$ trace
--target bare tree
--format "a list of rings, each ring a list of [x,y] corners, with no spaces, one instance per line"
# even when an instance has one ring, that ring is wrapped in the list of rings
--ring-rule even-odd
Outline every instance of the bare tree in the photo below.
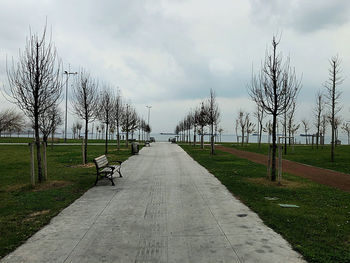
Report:
[[[74,112],[78,117],[84,120],[85,124],[84,149],[84,164],[88,163],[87,162],[87,158],[88,136],[88,127],[89,123],[94,121],[96,118],[96,113],[98,105],[98,82],[91,78],[90,74],[86,71],[82,69],[78,77],[76,78],[73,90],[72,99],[72,104]],[[100,126],[96,126],[96,138],[98,133],[99,127]]]
[[[250,114],[248,113],[247,112],[245,120],[246,124],[245,126],[246,128],[246,142],[248,145],[249,141],[249,135],[255,131],[255,127],[256,125],[250,121]]]
[[[288,123],[287,125],[289,140],[289,146],[291,143],[291,138],[292,136],[294,140],[294,138],[295,132],[299,129],[300,125],[300,124],[295,123],[295,119],[296,103],[297,102],[293,101],[288,111],[287,116]]]
[[[263,130],[265,132],[267,132],[268,136],[268,144],[270,144],[270,140],[272,133],[272,125],[271,121],[267,121],[269,122],[266,122],[264,127]]]
[[[322,115],[321,124],[321,132],[320,130],[321,136],[321,145],[324,145],[324,140],[326,132],[327,124],[327,115],[325,114]]]
[[[210,91],[210,96],[208,100],[207,101],[207,109],[208,115],[207,113],[208,121],[209,126],[210,124],[211,138],[211,153],[212,155],[215,154],[214,141],[214,125],[218,123],[219,121],[220,116],[220,112],[215,92],[214,92],[212,88]]]
[[[239,110],[238,117],[238,119],[237,120],[241,130],[241,146],[243,146],[244,142],[245,128],[247,123],[246,120],[246,115],[247,115],[243,110]]]
[[[221,126],[218,130],[218,131],[220,138],[220,142],[222,141],[222,137],[221,139],[222,135],[223,131],[224,131],[222,127]]]
[[[79,122],[76,123],[77,133],[77,138],[80,139],[81,130],[82,128],[82,124]]]
[[[116,97],[114,101],[114,122],[116,127],[117,137],[117,149],[120,150],[120,128],[122,120],[124,109],[124,105],[122,99],[121,93],[119,89],[118,89]],[[143,127],[142,124],[141,127]]]
[[[101,122],[106,124],[102,126],[103,131],[105,131],[105,154],[109,153],[108,152],[108,136],[109,126],[114,119],[115,117],[114,107],[115,105],[115,97],[113,92],[111,88],[107,86],[105,86],[100,96],[98,106],[97,117]]]
[[[205,104],[202,101],[198,118],[198,124],[200,128],[201,142],[201,148],[204,149],[204,129],[205,127],[208,123],[208,112]]]
[[[31,34],[27,41],[25,50],[19,54],[19,61],[15,64],[13,61],[11,67],[6,69],[10,88],[9,92],[15,103],[24,113],[28,117],[33,121],[34,127],[36,148],[37,150],[37,165],[38,179],[39,183],[43,181],[40,142],[39,119],[40,115],[42,115],[56,103],[60,97],[63,83],[62,84],[61,64],[51,40],[46,41],[46,25],[44,31],[41,37],[36,34]]]
[[[335,139],[335,146],[337,146],[338,142],[338,138],[339,128],[342,122],[342,118],[340,116],[336,116],[334,121],[334,125]]]
[[[186,119],[186,125],[187,123],[186,127],[188,132],[188,143],[191,144],[191,129],[193,128],[194,116],[192,111],[191,111],[187,114]]]
[[[62,113],[56,104],[54,106],[41,115],[40,114],[39,121],[39,128],[41,132],[43,135],[43,140],[47,145],[48,138],[50,134],[54,133],[58,126],[62,124],[63,120],[62,119]]]
[[[200,109],[198,108],[197,107],[194,111],[193,116],[193,124],[194,132],[193,130],[194,135],[194,139],[193,144],[195,148],[196,145],[196,140],[197,130],[198,132],[197,128],[199,124]]]
[[[114,124],[110,126],[109,131],[109,139],[112,140],[114,139],[115,125],[116,124]]]
[[[255,110],[254,114],[257,119],[257,123],[258,141],[258,146],[260,149],[261,145],[261,141],[263,128],[263,121],[265,116],[264,115],[264,111],[262,107],[258,105],[257,104],[256,111]]]
[[[140,124],[139,124],[141,128],[142,133],[141,140],[144,141],[145,139],[145,135],[147,131],[146,132],[147,128],[147,125],[145,120],[143,119],[141,119]]]
[[[121,125],[122,129],[122,131],[126,132],[126,147],[128,147],[129,134],[135,130],[136,128],[137,130],[138,120],[137,122],[138,118],[136,111],[133,107],[128,104],[126,104],[124,113],[123,114]]]
[[[96,140],[98,137],[99,131],[100,129],[99,125],[96,125]],[[95,117],[95,114],[94,115]]]
[[[103,136],[104,129],[104,127],[105,129],[104,124],[100,124],[99,133],[99,139],[100,139],[104,138],[102,137]],[[101,132],[102,134],[102,135],[101,137]]]
[[[235,121],[235,129],[236,137],[237,145],[239,142],[239,138],[238,131],[239,125],[239,121],[237,118]]]
[[[348,139],[348,145],[350,145],[350,123],[348,122],[344,122],[341,128],[346,132]]]
[[[339,104],[339,100],[342,93],[336,88],[343,83],[343,79],[341,73],[341,68],[340,66],[341,62],[338,56],[335,56],[330,59],[329,77],[325,84],[325,87],[327,91],[326,95],[327,101],[328,106],[329,104],[330,110],[331,135],[331,161],[334,162],[335,139],[335,121],[337,113],[341,110],[341,106]]]
[[[8,109],[0,112],[0,138],[2,133],[2,132],[6,131],[15,130],[21,130],[24,128],[25,124],[24,118],[22,114],[19,113],[12,109]]]
[[[324,109],[324,102],[323,95],[321,91],[318,91],[316,95],[316,104],[314,108],[315,123],[314,124],[317,130],[316,135],[316,148],[318,149],[319,142],[320,138],[321,124],[321,120]]]
[[[74,122],[71,128],[72,130],[72,139],[75,139],[76,138],[77,130],[77,124],[78,123]]]
[[[289,58],[283,63],[281,54],[277,53],[277,48],[280,42],[273,36],[272,45],[272,52],[266,52],[266,56],[260,73],[252,77],[250,89],[250,95],[253,101],[262,108],[268,114],[272,115],[273,120],[272,123],[272,141],[273,145],[272,152],[272,159],[271,180],[276,181],[276,154],[277,146],[276,142],[277,136],[277,117],[287,111],[296,97],[302,83],[297,79],[295,70],[290,67]]]
[[[302,122],[301,120],[304,129],[305,135],[305,143],[308,144],[308,132],[310,129],[310,125],[308,120],[306,119],[302,119]]]

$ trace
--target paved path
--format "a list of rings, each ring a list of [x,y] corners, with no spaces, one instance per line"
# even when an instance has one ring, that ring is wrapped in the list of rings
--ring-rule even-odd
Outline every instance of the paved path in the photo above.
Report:
[[[1,262],[151,262],[231,262],[302,262],[299,255],[291,249],[290,245],[280,236],[264,225],[258,216],[232,196],[220,182],[192,159],[177,145],[166,143],[153,143],[151,147],[144,147],[138,156],[134,156],[124,163],[122,169],[124,177],[116,179],[116,187],[112,187],[107,182],[90,190],[70,206],[64,210],[45,227],[14,252],[6,257]]]

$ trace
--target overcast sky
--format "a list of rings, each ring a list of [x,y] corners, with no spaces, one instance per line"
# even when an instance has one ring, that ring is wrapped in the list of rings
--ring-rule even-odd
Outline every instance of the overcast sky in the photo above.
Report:
[[[127,0],[94,1],[90,0],[51,1],[47,0],[26,0],[20,1],[0,0],[0,80],[2,89],[7,85],[6,68],[6,57],[17,59],[19,49],[23,49],[30,27],[33,32],[41,33],[47,17],[48,26],[52,32],[52,39],[67,70],[69,64],[72,71],[76,71],[83,67],[100,80],[120,88],[124,97],[135,105],[140,115],[147,116],[146,105],[151,105],[151,125],[155,132],[172,132],[180,119],[192,108],[209,95],[210,88],[214,89],[217,95],[222,114],[221,125],[225,133],[233,133],[233,123],[239,109],[253,112],[254,104],[250,101],[247,91],[252,69],[258,69],[274,34],[282,34],[280,50],[286,58],[290,54],[291,64],[302,79],[303,87],[298,100],[298,116],[311,118],[311,112],[315,99],[315,94],[327,79],[329,64],[328,59],[337,54],[341,57],[345,82],[339,87],[343,92],[342,100],[344,117],[350,120],[348,102],[350,98],[349,80],[350,72],[350,0],[222,0],[218,1],[204,0],[151,0],[147,1]],[[0,110],[10,106],[1,96],[0,101]]]

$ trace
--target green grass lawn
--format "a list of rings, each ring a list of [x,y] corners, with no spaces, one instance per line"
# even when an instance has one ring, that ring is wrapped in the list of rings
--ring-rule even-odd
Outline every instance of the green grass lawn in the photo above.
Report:
[[[218,151],[216,155],[210,156],[208,148],[202,150],[186,145],[182,145],[183,149],[213,174],[239,199],[259,215],[266,224],[280,234],[299,252],[310,262],[350,262],[350,195],[346,192],[312,182],[306,179],[288,174],[284,174],[283,186],[279,186],[266,180],[266,167],[246,160],[238,158],[231,154]],[[295,204],[301,208],[282,208],[277,205],[280,203]],[[279,197],[278,201],[268,201],[263,197]]]
[[[287,155],[283,155],[283,159],[286,159],[310,165],[333,170],[341,172],[350,174],[350,145],[340,145],[335,148],[335,162],[330,162],[330,145],[320,146],[317,150],[314,145],[313,150],[311,145],[295,145],[293,152],[292,147],[288,145],[287,151]],[[256,143],[251,143],[242,147],[240,144],[232,143],[220,143],[224,146],[236,148],[236,149],[259,153],[267,155],[268,153],[268,144],[262,144],[260,149]]]
[[[48,223],[52,217],[53,217],[79,197],[87,190],[94,185],[96,174],[95,166],[91,163],[92,159],[100,155],[104,154],[104,146],[93,145],[88,146],[88,160],[91,164],[82,167],[81,146],[54,146],[53,150],[49,146],[47,155],[48,163],[48,182],[32,187],[30,184],[30,162],[29,147],[25,145],[0,145],[0,254],[0,258],[4,256],[13,250],[38,230]],[[117,153],[115,146],[110,148],[109,160],[126,160],[130,155],[130,149],[123,148]]]

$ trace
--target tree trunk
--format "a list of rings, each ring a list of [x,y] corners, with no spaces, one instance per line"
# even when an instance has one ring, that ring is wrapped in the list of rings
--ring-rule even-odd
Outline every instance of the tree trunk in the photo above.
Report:
[[[335,67],[334,65],[333,72],[333,76],[332,99],[332,105],[331,122],[331,126],[332,124],[331,131],[332,140],[331,143],[331,161],[334,162],[334,154],[335,140],[334,142],[335,135],[335,131],[334,127],[335,121],[335,88],[336,74]]]
[[[193,144],[195,148],[196,145],[196,126],[194,126],[194,139]]]
[[[263,124],[262,126],[262,122],[261,120],[259,129],[259,133],[258,137],[259,135],[258,145],[259,149],[261,146],[262,132]]]
[[[43,134],[43,141],[47,147],[48,135],[47,134]]]
[[[334,109],[332,106],[332,113],[331,126],[332,124],[331,131],[331,161],[334,162],[334,154],[335,142],[335,138],[334,121]]]
[[[211,127],[211,154],[213,155],[215,153],[214,144],[214,125],[212,122]]]
[[[106,126],[105,139],[105,154],[108,154],[108,122],[106,122]]]
[[[38,116],[36,116],[35,119],[35,128],[34,126],[35,134],[35,142],[37,150],[37,156],[38,174],[38,180],[40,184],[43,180],[42,171],[41,152],[40,145],[39,128],[38,121]]]
[[[202,125],[201,130],[201,149],[204,149],[204,128]]]
[[[129,133],[127,129],[126,134],[126,140],[125,144],[126,142],[126,146],[128,149],[128,141]]]
[[[284,154],[287,155],[287,112],[285,112],[284,115],[284,138],[285,136],[284,141]]]
[[[117,148],[119,152],[120,149],[120,139],[119,128],[119,124],[118,121],[116,125],[117,133]]]
[[[85,165],[87,162],[87,153],[88,137],[88,119],[86,115],[85,124],[85,131],[84,146],[84,159],[83,161]]]
[[[271,176],[271,181],[276,181],[276,151],[277,147],[276,142],[276,114],[273,115],[272,139],[272,159]]]
[[[34,98],[35,102],[34,111],[34,119],[35,141],[37,150],[38,178],[40,184],[43,180],[42,172],[41,151],[40,146],[39,125],[38,99],[39,93],[39,84],[40,86],[39,79],[39,70],[40,72],[39,65],[39,45],[37,42],[36,47],[36,70],[35,75],[36,73],[35,80],[35,93]]]
[[[317,127],[316,142],[316,147],[318,150],[319,138],[319,118],[318,121]]]

